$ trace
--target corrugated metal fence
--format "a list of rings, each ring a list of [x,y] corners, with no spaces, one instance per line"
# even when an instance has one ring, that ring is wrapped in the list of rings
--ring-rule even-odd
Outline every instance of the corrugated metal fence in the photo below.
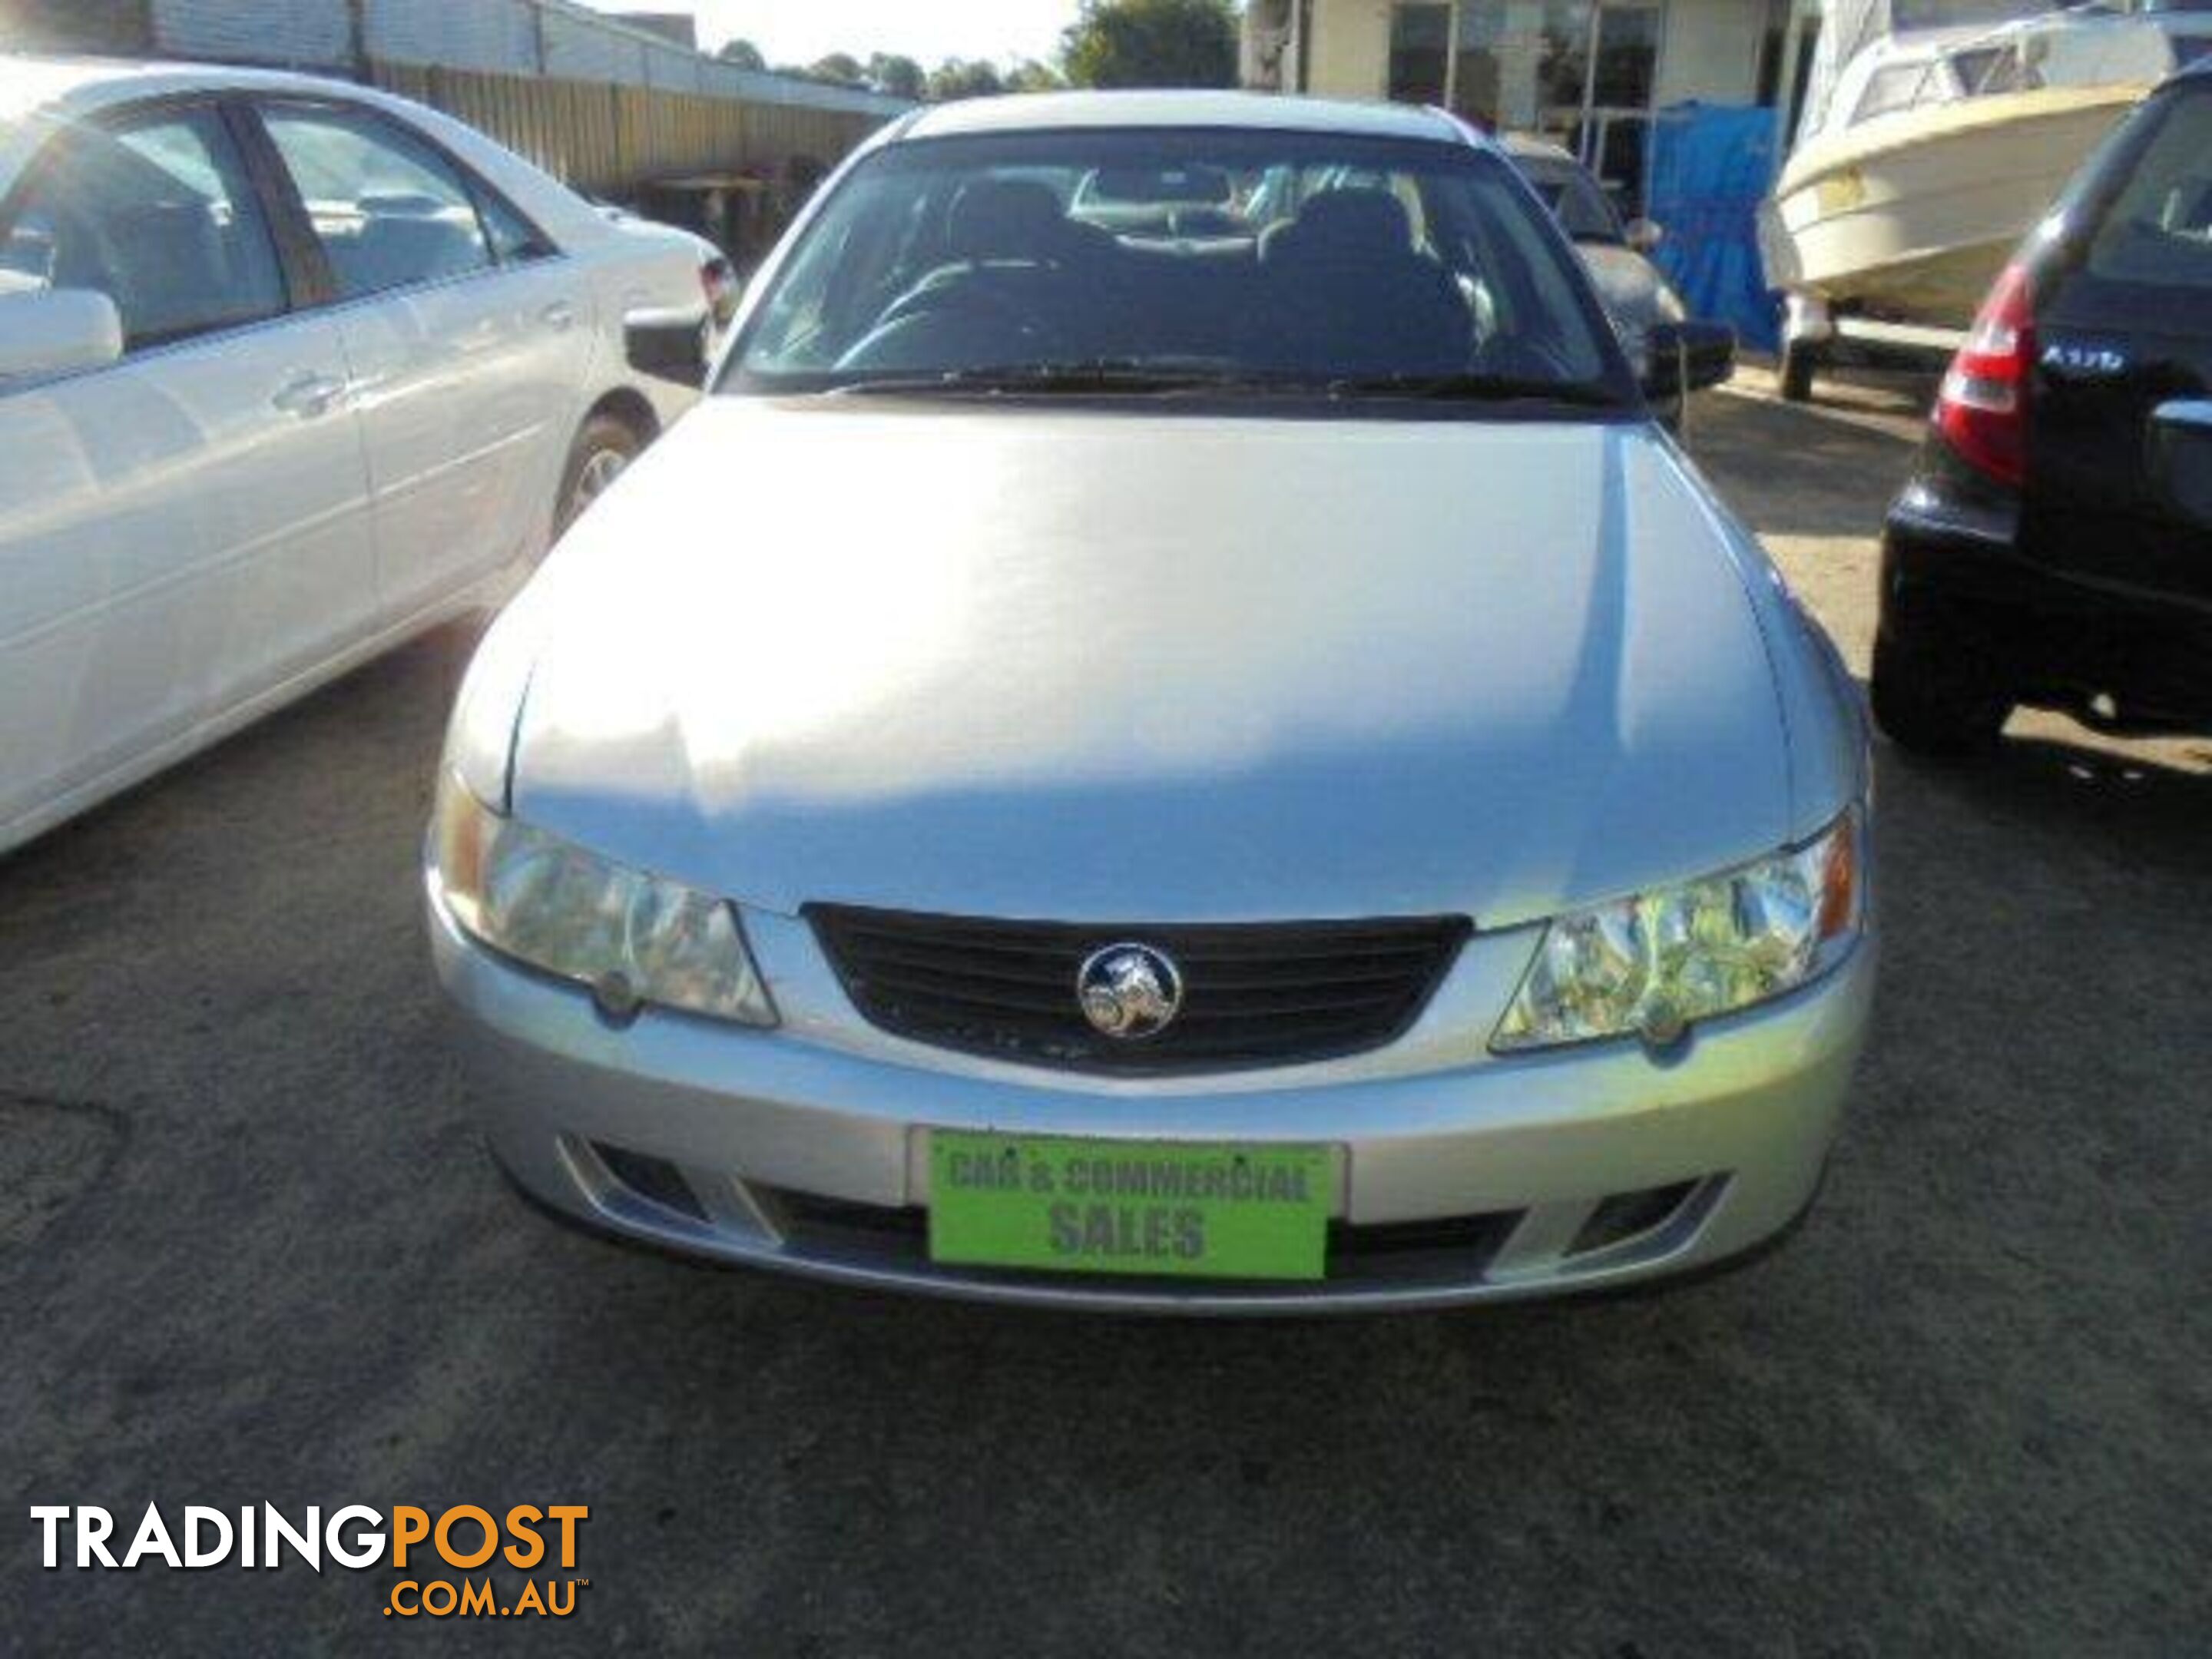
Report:
[[[446,111],[491,134],[582,191],[620,196],[650,180],[686,174],[749,171],[768,177],[781,175],[797,159],[828,164],[859,142],[878,121],[842,112],[758,103],[602,82],[550,79],[372,60],[368,78],[381,87]]]
[[[907,106],[872,94],[745,71],[563,0],[0,0],[0,45],[20,49],[50,46],[295,68],[362,79],[441,108],[483,130],[583,190],[621,195],[673,174],[749,172],[781,177],[799,163],[827,166]]]

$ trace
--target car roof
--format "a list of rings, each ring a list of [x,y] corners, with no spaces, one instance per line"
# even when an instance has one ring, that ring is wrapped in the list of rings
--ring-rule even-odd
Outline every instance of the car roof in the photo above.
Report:
[[[119,101],[180,93],[224,89],[304,91],[343,87],[349,94],[374,95],[374,90],[353,83],[289,72],[180,62],[0,53],[0,121],[45,112],[64,118],[82,117]]]
[[[1498,141],[1507,155],[1516,160],[1535,160],[1560,162],[1579,168],[1581,164],[1576,156],[1563,146],[1553,141],[1521,134],[1508,134]]]
[[[1482,142],[1471,129],[1436,110],[1401,104],[1315,99],[1244,92],[1168,90],[1025,94],[970,100],[926,109],[898,127],[894,142],[991,133],[1138,128],[1242,130],[1313,132],[1413,139],[1462,144]]]

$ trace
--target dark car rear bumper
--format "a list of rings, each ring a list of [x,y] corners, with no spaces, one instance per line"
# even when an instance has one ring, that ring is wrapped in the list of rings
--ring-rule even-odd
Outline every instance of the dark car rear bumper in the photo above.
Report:
[[[1886,635],[1975,653],[2020,702],[2064,709],[2101,728],[2136,732],[2212,729],[2212,611],[2186,601],[2105,586],[2056,573],[2021,551],[2016,507],[1945,498],[1916,484],[1893,506],[1886,522],[1882,562],[1881,627]]]

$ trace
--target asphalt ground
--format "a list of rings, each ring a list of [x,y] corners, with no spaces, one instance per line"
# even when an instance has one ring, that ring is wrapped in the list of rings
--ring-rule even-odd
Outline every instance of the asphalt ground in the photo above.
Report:
[[[1957,770],[1879,755],[1887,973],[1869,1055],[1823,1200],[1789,1247],[1745,1272],[1650,1298],[1357,1322],[1217,1325],[1038,1316],[891,1298],[676,1262],[558,1229],[513,1198],[482,1152],[428,968],[415,861],[441,722],[472,637],[464,628],[407,648],[0,864],[0,1647],[28,1653],[292,1653],[392,1647],[750,1654],[1431,1652],[1591,1656],[2188,1654],[2212,1650],[2212,1237],[2202,1207],[2212,1189],[2212,744],[2097,741],[2058,719],[2024,719],[1996,760]],[[32,1504],[104,1504],[125,1536],[150,1499],[165,1506],[586,1504],[570,1617],[483,1622],[386,1617],[391,1571],[43,1571]],[[1699,400],[1694,449],[1862,670],[1873,616],[1872,530],[1911,453],[1911,392],[1844,388],[1820,410],[1784,409],[1745,387]]]

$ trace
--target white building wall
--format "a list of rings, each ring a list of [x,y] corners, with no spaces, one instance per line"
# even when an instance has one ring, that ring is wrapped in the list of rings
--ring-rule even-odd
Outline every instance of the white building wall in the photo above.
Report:
[[[1366,99],[1382,97],[1388,90],[1392,5],[1389,0],[1313,0],[1313,36],[1309,52],[1309,90],[1316,95]]]

